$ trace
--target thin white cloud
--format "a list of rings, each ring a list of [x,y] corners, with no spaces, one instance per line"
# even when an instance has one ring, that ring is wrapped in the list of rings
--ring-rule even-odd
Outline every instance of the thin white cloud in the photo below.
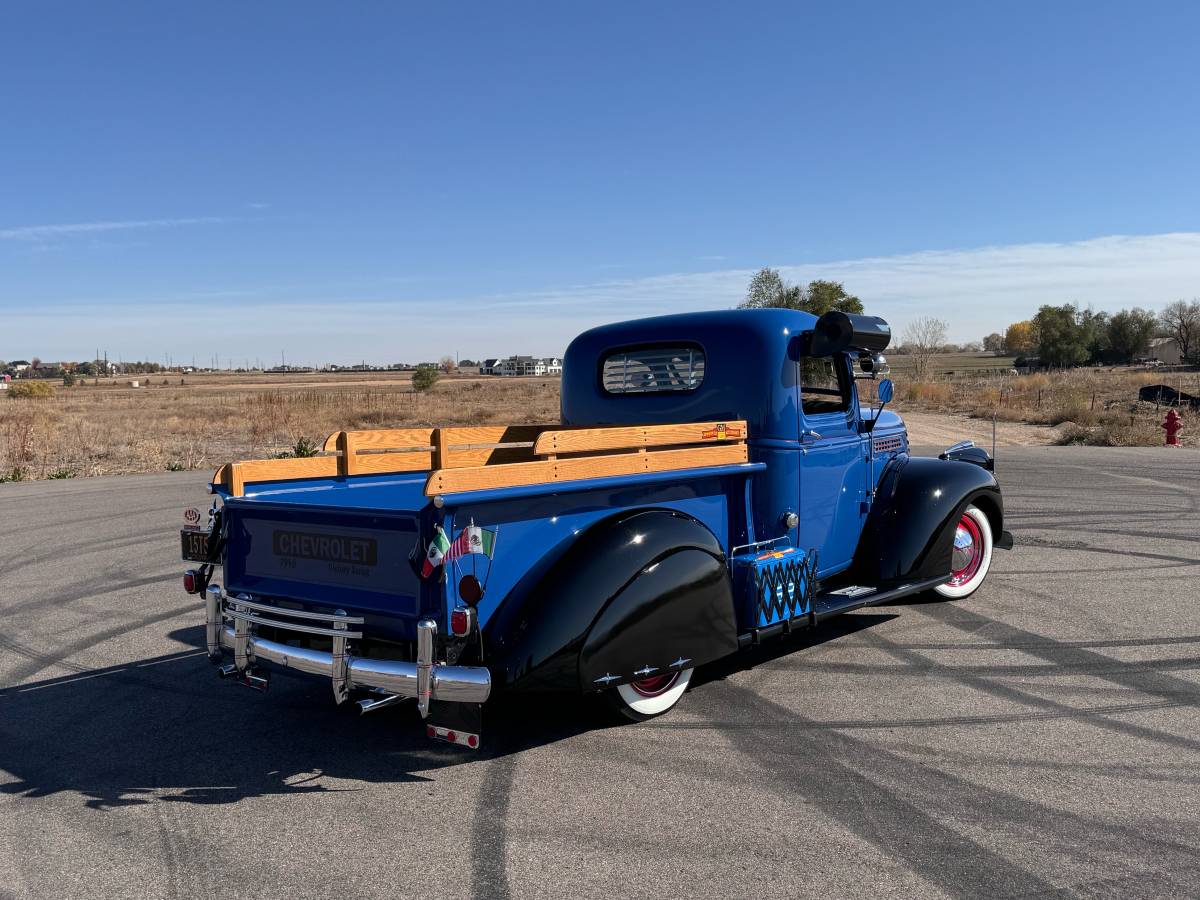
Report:
[[[281,349],[294,361],[414,361],[456,352],[472,357],[527,353],[559,353],[577,332],[597,324],[635,317],[734,306],[741,299],[753,270],[725,269],[568,285],[554,289],[476,296],[437,297],[416,289],[328,286],[316,293],[285,290],[214,292],[206,304],[186,303],[187,290],[174,299],[158,297],[152,317],[141,304],[76,304],[68,317],[62,305],[21,307],[7,313],[0,356],[80,357],[93,352],[97,339],[130,357],[171,351],[176,359],[219,352],[238,358],[276,357]],[[776,266],[787,279],[802,283],[820,277],[839,281],[864,300],[868,312],[886,317],[897,334],[917,315],[934,315],[949,322],[951,341],[974,340],[1034,313],[1041,304],[1073,302],[1109,311],[1134,306],[1158,309],[1175,298],[1200,296],[1200,232],[1141,236],[1111,236],[1076,242],[1025,244]],[[198,346],[160,347],[164,334],[185,334]],[[221,333],[211,331],[215,310],[220,310]]]
[[[188,217],[163,219],[111,221],[21,226],[0,229],[0,239],[34,241],[91,233],[151,229],[162,229],[196,225],[219,224],[231,221],[223,217]]]

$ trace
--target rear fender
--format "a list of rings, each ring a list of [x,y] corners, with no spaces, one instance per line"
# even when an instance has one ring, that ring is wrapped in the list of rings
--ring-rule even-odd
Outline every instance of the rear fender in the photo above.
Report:
[[[987,515],[994,535],[998,541],[1003,533],[1003,499],[994,474],[981,466],[968,462],[899,455],[885,469],[856,551],[852,569],[856,582],[869,585],[888,586],[903,582],[949,576],[954,536],[961,510],[969,503],[976,505]]]
[[[497,684],[528,690],[569,690],[600,687],[590,681],[604,672],[585,678],[594,668],[615,665],[627,654],[640,658],[654,641],[662,642],[662,655],[676,654],[661,662],[670,663],[683,655],[700,664],[737,649],[732,591],[723,551],[717,538],[700,522],[679,512],[660,508],[622,512],[589,528],[532,585],[518,584],[491,617],[484,630],[484,652]],[[632,668],[661,663],[644,660]]]

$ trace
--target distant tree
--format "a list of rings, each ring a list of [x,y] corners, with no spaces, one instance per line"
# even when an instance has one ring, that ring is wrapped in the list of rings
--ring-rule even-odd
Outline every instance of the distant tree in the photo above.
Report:
[[[1069,367],[1080,365],[1089,359],[1092,334],[1080,321],[1079,311],[1073,303],[1060,306],[1043,305],[1032,320],[1038,337],[1038,355],[1044,365]]]
[[[480,364],[470,358],[464,358],[459,361],[459,367],[464,369],[475,368]]]
[[[993,333],[986,335],[983,339],[982,344],[984,351],[999,352],[1005,350],[1005,340],[1004,336],[998,333]]]
[[[1150,311],[1138,308],[1122,310],[1111,317],[1107,324],[1107,344],[1116,359],[1127,362],[1138,356],[1144,355],[1158,326],[1158,317]]]
[[[933,356],[942,350],[946,342],[947,324],[938,318],[925,316],[912,321],[904,330],[902,342],[907,348],[913,359],[914,380],[923,381],[927,379]]]
[[[430,364],[418,367],[414,372],[412,378],[412,387],[414,391],[421,392],[425,392],[431,389],[436,384],[440,377],[440,373],[438,369]]]
[[[1077,311],[1077,322],[1081,332],[1081,338],[1087,350],[1087,360],[1094,363],[1109,360],[1113,357],[1109,336],[1109,329],[1110,321],[1108,313],[1089,309]]]
[[[457,368],[457,364],[453,356],[446,355],[441,358],[439,362],[439,367],[442,372],[446,374],[452,374]]]
[[[35,356],[31,360],[29,366],[33,373],[39,373],[42,367],[42,362],[39,357]]]
[[[1168,304],[1160,316],[1160,324],[1167,335],[1174,338],[1179,345],[1182,358],[1188,361],[1200,347],[1200,299],[1194,298],[1190,303],[1181,299]]]
[[[738,308],[778,308],[801,309],[800,287],[785,282],[776,270],[769,268],[762,268],[753,276],[747,290],[746,297]]]
[[[865,310],[859,298],[846,292],[842,283],[825,280],[812,280],[802,292],[802,303],[805,310],[818,316],[832,310],[853,313],[861,313]]]
[[[1008,326],[1004,340],[1004,347],[1009,353],[1018,354],[1027,354],[1036,350],[1038,343],[1034,323],[1029,320],[1014,323]]]
[[[784,308],[806,311],[819,316],[831,310],[855,313],[863,313],[864,306],[859,298],[846,292],[842,283],[825,280],[813,280],[805,287],[790,284],[783,279],[775,269],[763,268],[754,275],[748,287],[746,296],[738,308]]]
[[[65,371],[63,375],[63,383],[64,387],[73,387],[76,383],[76,377],[72,371]]]

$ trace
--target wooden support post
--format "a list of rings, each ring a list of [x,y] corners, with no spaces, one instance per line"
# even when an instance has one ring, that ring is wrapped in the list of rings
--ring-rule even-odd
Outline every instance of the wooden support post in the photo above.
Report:
[[[338,464],[338,475],[347,476],[357,474],[359,470],[356,443],[351,432],[341,431],[338,436],[337,447],[340,453]]]
[[[438,428],[433,431],[431,444],[434,448],[433,452],[432,469],[436,471],[446,467],[446,460],[448,455],[447,438],[443,433],[444,429]]]

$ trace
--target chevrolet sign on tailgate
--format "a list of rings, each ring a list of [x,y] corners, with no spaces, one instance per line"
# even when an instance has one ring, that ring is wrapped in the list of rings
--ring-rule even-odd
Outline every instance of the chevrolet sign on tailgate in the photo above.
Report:
[[[413,578],[407,564],[408,545],[413,539],[412,531],[368,530],[331,525],[307,527],[260,519],[245,519],[242,525],[251,538],[249,551],[245,558],[245,573],[250,576],[276,578],[382,592],[402,591]]]

